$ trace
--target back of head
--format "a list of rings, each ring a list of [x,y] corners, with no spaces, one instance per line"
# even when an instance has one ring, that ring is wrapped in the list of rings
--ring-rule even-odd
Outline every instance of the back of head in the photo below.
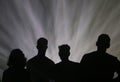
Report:
[[[64,62],[64,60],[68,60],[69,54],[70,56],[70,46],[66,44],[62,44],[64,45],[60,45],[59,48],[59,55],[62,61],[63,60]]]
[[[105,48],[106,49],[110,47],[110,39],[109,35],[105,34],[101,34],[101,36],[100,34],[96,43],[97,47],[101,48]]]
[[[26,63],[26,59],[23,53],[20,49],[13,49],[11,52],[8,60],[8,64],[7,65],[11,67],[20,67],[24,68],[24,67]]]
[[[41,39],[40,37],[37,41],[37,49],[40,50],[46,50],[47,49],[48,41],[48,40],[42,37]]]

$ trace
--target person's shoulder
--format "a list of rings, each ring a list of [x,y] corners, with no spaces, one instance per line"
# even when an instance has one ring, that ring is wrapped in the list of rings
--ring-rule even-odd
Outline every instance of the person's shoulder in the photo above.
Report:
[[[107,58],[109,58],[109,60],[113,62],[115,65],[119,65],[120,67],[120,62],[118,58],[116,56],[106,53],[107,54]]]
[[[35,61],[37,58],[37,56],[35,56],[31,58],[27,61],[29,62],[27,63]]]
[[[118,58],[113,55],[108,53],[106,53],[106,54],[107,56],[111,58]]]
[[[89,56],[93,55],[97,53],[96,51],[92,51],[94,52],[90,52],[83,55],[84,56]]]
[[[9,77],[12,76],[13,72],[12,74],[11,71],[9,69],[5,69],[3,72],[2,77],[2,81],[3,79],[3,78],[7,78],[7,79],[4,79],[4,80],[8,80],[7,76],[8,77],[9,75]]]
[[[98,51],[94,51],[92,52],[86,53],[90,55],[91,54],[96,54],[97,52]]]
[[[28,60],[26,64],[28,66],[34,65],[37,61],[37,56],[34,56],[34,57]]]
[[[4,74],[13,74],[13,73],[15,70],[10,67],[6,69],[5,69],[3,73]]]
[[[119,69],[120,67],[120,60],[115,56],[109,54],[110,59],[111,57],[112,63],[113,61],[115,66],[116,65]]]
[[[8,68],[4,70],[3,73],[4,74],[8,72],[9,72],[9,68]]]
[[[117,60],[119,59],[115,56],[108,53],[106,53],[109,58],[116,60]]]
[[[49,58],[45,56],[46,61],[47,61],[52,64],[54,64],[54,62]]]

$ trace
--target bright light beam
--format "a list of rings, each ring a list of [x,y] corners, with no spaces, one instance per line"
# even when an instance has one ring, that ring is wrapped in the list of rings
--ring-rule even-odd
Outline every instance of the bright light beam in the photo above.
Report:
[[[10,51],[15,48],[19,48],[22,49],[25,54],[25,56],[29,59],[37,54],[36,46],[36,42],[38,38],[43,37],[47,38],[49,42],[49,44],[47,52],[47,56],[52,59],[56,63],[60,61],[59,57],[58,56],[58,45],[64,44],[68,43],[71,47],[71,53],[70,60],[77,61],[75,62],[80,62],[81,59],[84,54],[94,50],[96,50],[95,42],[96,42],[98,35],[102,33],[106,33],[109,34],[112,40],[111,42],[111,46],[108,52],[120,58],[120,44],[119,40],[120,32],[120,13],[119,15],[120,9],[120,0],[10,0],[0,0],[0,78],[2,75],[3,70],[7,68],[6,64],[9,56]]]

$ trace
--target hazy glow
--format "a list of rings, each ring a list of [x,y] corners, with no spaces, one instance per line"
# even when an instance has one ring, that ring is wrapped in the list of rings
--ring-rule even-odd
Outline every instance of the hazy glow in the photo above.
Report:
[[[10,51],[15,48],[21,48],[25,54],[28,59],[36,55],[37,53],[36,46],[36,42],[39,37],[45,37],[48,39],[49,43],[49,47],[47,51],[47,56],[53,60],[55,62],[59,62],[60,60],[58,56],[58,45],[65,44],[63,43],[68,43],[71,47],[71,54],[70,59],[74,61],[79,62],[84,54],[94,50],[96,50],[95,42],[99,34],[104,33],[105,33],[109,34],[112,40],[111,45],[111,47],[108,52],[118,57],[120,57],[120,38],[119,40],[120,34],[120,0],[0,0],[0,76],[2,75],[3,69],[6,69],[6,64]]]

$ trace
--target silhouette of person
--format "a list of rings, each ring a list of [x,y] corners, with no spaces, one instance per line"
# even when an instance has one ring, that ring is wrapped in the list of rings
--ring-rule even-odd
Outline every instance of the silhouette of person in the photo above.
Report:
[[[54,73],[53,71],[55,82],[76,82],[77,80],[77,76],[76,78],[77,72],[77,66],[79,66],[79,64],[75,62],[71,61],[68,59],[70,55],[70,46],[66,44],[62,44],[64,45],[60,45],[59,48],[59,55],[61,60],[62,61],[56,64],[55,63],[54,71],[53,69]]]
[[[34,57],[29,60],[28,59],[27,65],[27,69],[30,73],[31,77],[31,81],[34,82],[47,82],[51,79],[49,77],[50,73],[49,75],[51,69],[54,64],[54,62],[47,57],[45,55],[48,45],[48,40],[42,37],[39,39],[38,38],[37,44],[38,54]]]
[[[119,73],[118,74],[119,77],[120,69],[120,64],[119,60],[115,57],[111,55],[106,52],[107,50],[110,46],[110,37],[106,34],[102,34],[100,35],[99,36],[97,42],[96,40],[97,51],[92,52],[84,55],[80,63],[81,63],[82,71],[82,73],[83,77],[82,77],[85,82],[112,82],[114,81],[113,77],[115,72]]]
[[[26,63],[26,59],[23,52],[19,49],[15,49],[11,51],[8,61],[7,65],[9,66],[8,69],[6,69],[3,73],[2,82],[30,82],[30,79],[29,74],[26,70],[25,67]]]

